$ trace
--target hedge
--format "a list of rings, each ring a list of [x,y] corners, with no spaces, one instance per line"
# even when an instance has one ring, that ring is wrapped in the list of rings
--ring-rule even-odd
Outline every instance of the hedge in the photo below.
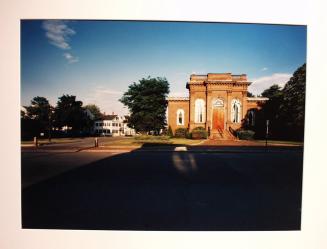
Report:
[[[192,132],[192,139],[206,139],[208,137],[208,133],[205,128],[201,127],[197,127],[193,129]]]
[[[175,137],[178,138],[186,138],[188,132],[186,128],[179,128],[175,130]]]
[[[252,140],[254,138],[255,132],[251,130],[237,130],[236,133],[237,137],[242,140]]]

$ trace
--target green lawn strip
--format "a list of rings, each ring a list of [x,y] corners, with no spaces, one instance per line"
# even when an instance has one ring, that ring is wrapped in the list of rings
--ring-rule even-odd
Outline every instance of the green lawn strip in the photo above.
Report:
[[[177,138],[171,138],[171,140],[173,143],[174,144],[192,145],[196,145],[206,140],[204,139],[193,139]]]
[[[82,141],[82,139],[78,138],[52,138],[51,140],[51,144],[58,143],[69,143],[77,141]],[[38,139],[38,143],[41,144],[49,144],[49,140],[47,139]],[[21,144],[25,145],[26,144],[32,144],[35,142],[33,141],[21,141]]]
[[[166,136],[137,136],[139,137],[134,137],[122,139],[121,140],[109,141],[101,142],[101,146],[109,147],[128,146],[139,146],[146,145],[150,146],[165,145],[194,145],[204,140],[195,140],[180,138],[170,138]]]

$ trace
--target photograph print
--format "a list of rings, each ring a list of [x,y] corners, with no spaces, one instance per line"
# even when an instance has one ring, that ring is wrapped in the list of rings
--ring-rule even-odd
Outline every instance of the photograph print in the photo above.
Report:
[[[301,230],[302,184],[305,108],[307,27],[303,25],[243,23],[107,20],[36,20],[21,20],[21,104],[20,108],[21,136],[21,212],[23,229],[125,230],[140,231],[274,231]]]

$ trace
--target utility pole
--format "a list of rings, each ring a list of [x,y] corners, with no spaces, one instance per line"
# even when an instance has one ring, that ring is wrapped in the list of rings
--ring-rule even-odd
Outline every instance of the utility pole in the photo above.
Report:
[[[49,110],[48,117],[49,121],[48,126],[48,139],[49,143],[51,143],[51,139],[52,125],[53,112],[55,111],[53,109],[50,105]]]
[[[266,146],[267,148],[267,143],[269,131],[269,120],[266,120]]]

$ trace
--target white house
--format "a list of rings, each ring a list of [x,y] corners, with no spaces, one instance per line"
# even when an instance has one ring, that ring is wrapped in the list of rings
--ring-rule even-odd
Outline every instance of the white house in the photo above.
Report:
[[[115,114],[111,115],[106,115],[102,118],[95,121],[93,129],[95,134],[109,136],[120,136],[131,135],[135,135],[135,130],[127,126],[127,120],[128,116],[119,116]]]

